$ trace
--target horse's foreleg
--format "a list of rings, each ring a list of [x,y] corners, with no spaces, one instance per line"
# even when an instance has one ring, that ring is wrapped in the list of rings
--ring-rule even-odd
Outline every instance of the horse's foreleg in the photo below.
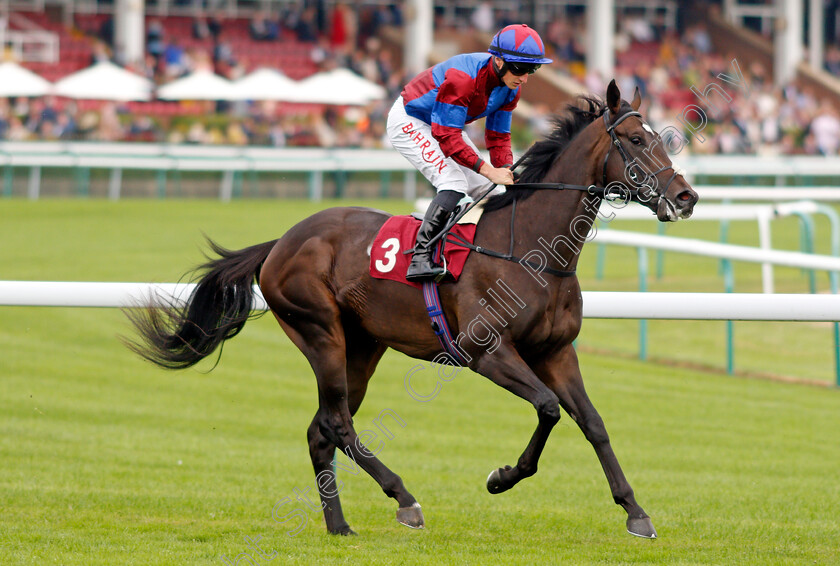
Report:
[[[487,478],[487,488],[489,492],[495,494],[507,491],[523,479],[536,474],[539,459],[551,431],[560,418],[558,397],[547,387],[540,380],[512,348],[500,350],[482,357],[476,367],[477,371],[502,387],[531,403],[536,409],[538,417],[538,424],[527,446],[514,467],[508,466],[493,471]]]
[[[558,396],[561,405],[578,425],[586,438],[592,445],[604,470],[614,501],[625,509],[628,515],[627,529],[630,534],[646,538],[656,538],[656,532],[649,517],[635,499],[634,493],[622,470],[611,446],[608,434],[603,421],[590,400],[585,390],[576,354],[572,346],[568,345],[551,358],[534,366],[535,370]]]

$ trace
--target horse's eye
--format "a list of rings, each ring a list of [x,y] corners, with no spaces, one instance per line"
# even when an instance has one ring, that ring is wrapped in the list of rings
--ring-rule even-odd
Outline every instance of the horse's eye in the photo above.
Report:
[[[638,136],[634,136],[629,140],[635,145],[641,145],[642,143],[642,139]]]

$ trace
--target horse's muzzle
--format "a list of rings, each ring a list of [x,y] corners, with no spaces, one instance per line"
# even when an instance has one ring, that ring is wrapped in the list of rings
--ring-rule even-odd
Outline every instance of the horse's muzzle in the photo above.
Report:
[[[680,219],[687,219],[692,215],[694,206],[698,200],[698,194],[690,188],[685,188],[672,199],[665,195],[660,198],[657,207],[657,218],[663,222],[674,222]]]

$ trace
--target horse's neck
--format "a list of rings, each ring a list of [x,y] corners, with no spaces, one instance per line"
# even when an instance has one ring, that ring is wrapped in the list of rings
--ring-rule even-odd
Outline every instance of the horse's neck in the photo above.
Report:
[[[517,215],[517,228],[523,230],[522,238],[516,238],[522,243],[545,254],[549,266],[562,270],[576,270],[580,252],[596,215],[600,199],[582,191],[570,190],[543,190],[521,203]],[[603,161],[603,151],[598,151],[595,136],[580,134],[564,152],[543,181],[587,186],[599,182],[597,163]]]

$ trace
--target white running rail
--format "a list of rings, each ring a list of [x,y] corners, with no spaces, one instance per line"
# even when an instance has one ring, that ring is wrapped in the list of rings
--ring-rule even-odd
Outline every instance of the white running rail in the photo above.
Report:
[[[713,320],[796,321],[840,321],[840,295],[727,293],[583,292],[584,317],[594,318]],[[150,283],[69,282],[0,281],[0,306],[99,307],[122,307],[151,306],[153,298],[176,302],[187,298],[196,284]],[[256,299],[255,310],[266,310],[267,306],[258,287],[254,286]]]

